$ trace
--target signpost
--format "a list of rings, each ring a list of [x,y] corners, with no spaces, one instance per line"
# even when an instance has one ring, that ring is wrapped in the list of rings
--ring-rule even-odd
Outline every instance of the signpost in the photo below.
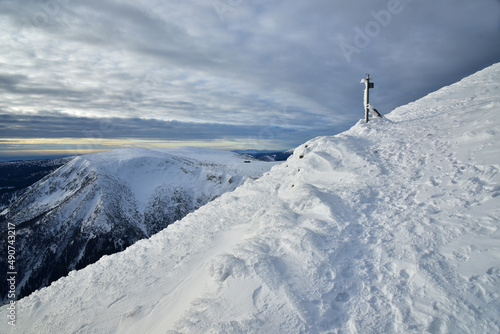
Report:
[[[365,83],[364,99],[365,113],[365,120],[367,124],[369,120],[369,112],[372,111],[376,113],[379,117],[382,117],[380,113],[374,108],[370,105],[369,100],[369,89],[374,88],[374,83],[370,81],[370,76],[371,75],[367,74],[367,77],[361,80],[361,83]]]

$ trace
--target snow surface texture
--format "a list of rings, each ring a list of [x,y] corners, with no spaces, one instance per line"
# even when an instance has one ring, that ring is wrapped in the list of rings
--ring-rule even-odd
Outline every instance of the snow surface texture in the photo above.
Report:
[[[107,257],[80,271],[76,271],[18,303],[16,332],[23,333],[465,333],[500,333],[500,119],[500,63],[366,124],[362,120],[347,132],[331,137],[319,137],[299,146],[286,162],[275,167],[263,177],[222,196],[147,240],[140,241],[123,252]],[[12,333],[3,315],[1,333]]]
[[[8,234],[6,221],[16,225],[16,246],[17,296],[23,297],[38,289],[46,286],[75,269],[80,269],[106,255],[121,251],[137,241],[151,236],[227,191],[231,191],[249,179],[256,179],[271,168],[275,163],[258,161],[244,162],[249,157],[229,152],[209,149],[184,147],[176,149],[153,150],[141,148],[122,149],[77,157],[28,188],[6,209],[0,212],[0,233]],[[9,272],[7,257],[1,257],[0,262],[0,272]],[[5,284],[0,286],[0,296],[7,298],[9,286]],[[7,249],[7,238],[1,238],[0,248]]]

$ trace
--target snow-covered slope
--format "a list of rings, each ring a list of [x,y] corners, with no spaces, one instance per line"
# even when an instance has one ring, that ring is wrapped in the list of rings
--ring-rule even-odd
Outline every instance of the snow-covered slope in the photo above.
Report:
[[[16,201],[0,214],[0,220],[4,221],[0,231],[6,234],[7,222],[15,224],[16,236],[15,246],[16,252],[17,290],[23,296],[49,284],[72,270],[82,268],[98,260],[101,256],[118,252],[139,240],[151,236],[175,221],[224,193],[233,190],[247,179],[258,178],[274,164],[255,161],[245,164],[246,157],[223,151],[188,147],[175,149],[153,150],[138,148],[123,149],[78,157],[30,187]],[[1,257],[0,265],[1,272],[7,272],[7,257]],[[5,284],[0,287],[1,296],[6,298],[9,287]],[[0,241],[1,249],[7,249],[7,237]]]
[[[451,333],[500,333],[500,118],[500,64],[497,64],[367,124],[360,122],[348,131],[337,136],[316,138],[298,147],[286,162],[275,167],[263,177],[222,196],[147,240],[140,241],[123,252],[103,258],[95,264],[61,279],[17,303],[17,331],[25,333]],[[2,333],[13,332],[3,320]]]

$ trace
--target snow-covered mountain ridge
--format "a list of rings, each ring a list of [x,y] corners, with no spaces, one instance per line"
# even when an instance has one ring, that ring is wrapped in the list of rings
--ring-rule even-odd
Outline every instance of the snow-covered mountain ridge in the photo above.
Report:
[[[444,333],[500,333],[500,120],[497,116],[500,111],[500,64],[496,64],[457,83],[395,110],[384,118],[366,124],[361,121],[347,132],[331,137],[318,137],[298,147],[290,158],[260,178],[220,197],[147,240],[142,240],[120,253],[108,256],[80,271],[76,271],[17,303],[18,330],[27,333]],[[5,322],[1,324],[2,332],[11,333]]]
[[[151,236],[175,221],[224,193],[234,189],[246,180],[258,178],[274,164],[255,161],[245,163],[247,157],[224,151],[196,148],[186,148],[155,150],[140,148],[129,148],[77,157],[30,187],[16,201],[0,214],[0,219],[16,225],[16,267],[18,274],[17,290],[22,296],[47,285],[74,269],[79,269],[98,260],[103,255],[108,255],[124,249],[138,240]],[[7,258],[0,260],[0,268],[7,272]],[[7,286],[2,284],[2,297],[7,295]],[[7,238],[2,238],[2,245],[6,249]],[[2,224],[2,233],[7,229],[6,224]]]

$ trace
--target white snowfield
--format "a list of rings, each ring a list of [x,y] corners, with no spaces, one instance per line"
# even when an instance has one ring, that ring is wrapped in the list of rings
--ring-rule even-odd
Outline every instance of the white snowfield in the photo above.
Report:
[[[500,63],[366,124],[361,121],[347,132],[331,137],[318,137],[296,148],[292,157],[255,181],[249,182],[203,207],[149,239],[140,241],[123,252],[103,258],[97,263],[63,278],[17,303],[15,329],[7,324],[7,309],[3,306],[0,333],[361,333],[500,333]]]

